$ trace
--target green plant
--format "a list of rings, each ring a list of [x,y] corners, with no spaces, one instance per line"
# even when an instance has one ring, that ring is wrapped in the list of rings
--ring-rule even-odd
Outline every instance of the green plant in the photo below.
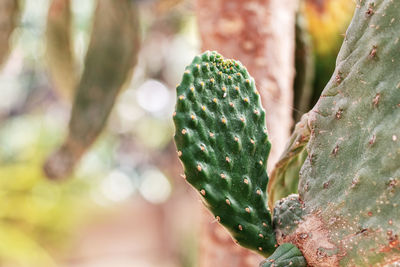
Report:
[[[185,71],[181,84],[177,88],[177,103],[174,118],[176,129],[175,140],[187,181],[199,192],[203,200],[219,222],[227,228],[238,243],[265,256],[271,256],[260,265],[265,266],[395,266],[400,263],[400,215],[395,211],[400,202],[400,131],[400,67],[399,62],[400,2],[391,0],[360,1],[338,57],[335,72],[316,105],[302,120],[296,129],[272,176],[272,185],[268,188],[271,206],[276,199],[272,217],[266,202],[268,178],[265,166],[270,146],[267,137],[264,121],[264,114],[252,79],[241,64],[233,60],[225,59],[216,52],[207,52],[195,58]],[[299,195],[289,195],[298,189]]]
[[[230,230],[236,240],[243,245],[252,249],[259,250],[264,254],[272,252],[276,243],[272,228],[270,215],[266,201],[266,187],[268,180],[266,169],[267,156],[270,148],[265,127],[265,114],[260,102],[258,93],[255,89],[254,81],[249,75],[246,69],[238,62],[223,59],[219,54],[206,52],[200,57],[196,57],[186,70],[181,85],[177,87],[178,97],[177,109],[174,118],[177,133],[175,139],[178,149],[178,153],[185,167],[186,178],[203,196],[207,204],[220,222]]]

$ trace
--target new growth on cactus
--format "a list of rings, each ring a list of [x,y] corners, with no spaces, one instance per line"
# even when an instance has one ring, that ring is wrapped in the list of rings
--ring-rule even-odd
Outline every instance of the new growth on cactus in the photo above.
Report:
[[[178,100],[174,117],[176,128],[175,140],[178,150],[178,154],[184,165],[186,178],[201,194],[206,204],[214,214],[216,219],[230,231],[237,242],[244,246],[258,251],[264,255],[269,255],[275,248],[276,243],[271,221],[271,216],[267,204],[266,188],[268,181],[266,166],[270,146],[265,125],[265,113],[261,105],[259,95],[255,88],[254,81],[240,62],[225,59],[215,52],[207,52],[194,59],[191,65],[187,67],[181,83],[177,88]]]
[[[216,52],[208,52],[196,57],[186,70],[181,83],[177,88],[177,101],[174,119],[176,130],[175,140],[179,157],[183,164],[186,179],[200,194],[204,202],[219,222],[227,228],[238,243],[269,257],[259,266],[397,266],[400,262],[400,214],[396,210],[400,202],[400,90],[400,41],[400,2],[392,0],[357,1],[357,8],[338,57],[335,72],[316,105],[297,125],[285,151],[272,174],[272,182],[269,186],[269,202],[273,212],[273,219],[266,203],[268,178],[265,166],[270,147],[264,122],[265,115],[252,79],[240,62],[225,59]]]

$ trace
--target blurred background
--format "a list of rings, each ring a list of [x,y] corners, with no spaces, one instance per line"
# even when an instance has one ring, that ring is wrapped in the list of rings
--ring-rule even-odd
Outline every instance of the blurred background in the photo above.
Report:
[[[92,148],[83,158],[71,179],[61,183],[50,181],[43,175],[42,166],[46,158],[66,135],[71,103],[60,94],[52,83],[46,63],[46,19],[50,1],[46,0],[20,2],[21,18],[11,37],[11,52],[0,73],[0,165],[0,266],[14,267],[23,266],[193,266],[196,249],[196,213],[190,210],[198,202],[191,189],[183,181],[179,175],[181,171],[172,142],[173,131],[172,116],[175,100],[175,88],[185,67],[199,51],[199,41],[196,33],[195,20],[190,3],[181,3],[170,8],[168,3],[140,3],[141,15],[142,46],[133,79],[119,96],[111,113],[108,124]],[[92,19],[96,1],[91,0],[79,1],[72,1],[74,50],[81,69],[89,41]]]
[[[98,139],[78,164],[72,178],[62,182],[51,181],[46,178],[42,167],[47,157],[63,140],[67,134],[72,102],[58,91],[50,75],[46,53],[45,31],[50,0],[20,1],[18,23],[9,39],[10,52],[0,71],[0,267],[106,267],[197,266],[201,218],[201,204],[195,192],[180,178],[181,169],[172,140],[174,130],[171,116],[175,103],[175,88],[185,67],[202,48],[197,26],[194,1],[180,0],[139,1],[141,46],[133,77],[117,98],[107,124]],[[320,92],[332,74],[335,58],[352,13],[353,1],[331,0],[329,8],[320,10],[323,1],[310,1],[306,18],[309,26],[314,67],[313,91],[306,105],[308,109],[318,98]],[[82,71],[89,41],[96,0],[71,0],[73,46],[78,70]],[[294,120],[298,119],[302,111],[293,103]]]

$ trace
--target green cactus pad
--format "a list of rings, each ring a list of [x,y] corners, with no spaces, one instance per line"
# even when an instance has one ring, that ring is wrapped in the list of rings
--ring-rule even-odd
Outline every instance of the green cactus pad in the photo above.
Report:
[[[400,2],[391,0],[378,0],[374,1],[358,1],[355,16],[346,34],[344,43],[339,54],[335,72],[316,105],[310,113],[310,140],[307,148],[308,156],[300,173],[299,194],[305,209],[302,221],[293,235],[284,237],[279,243],[291,242],[297,245],[301,249],[309,265],[316,266],[384,266],[395,263],[400,263],[400,214],[398,210],[400,201]],[[304,239],[298,237],[308,231],[313,234]]]
[[[259,95],[255,87],[254,81],[240,62],[224,58],[216,52],[206,52],[200,56],[195,57],[192,63],[187,67],[180,84],[177,88],[177,101],[174,119],[176,130],[175,139],[179,157],[183,163],[186,179],[201,195],[206,205],[215,216],[217,220],[229,230],[235,240],[243,246],[254,250],[263,255],[270,255],[276,247],[275,235],[271,226],[271,216],[266,203],[267,199],[266,190],[268,179],[266,168],[270,146],[265,125],[265,113],[261,105]]]
[[[302,254],[298,248],[292,244],[288,243],[287,243],[280,245],[272,255],[261,263],[259,267],[289,267],[287,266],[294,267],[306,267],[307,265],[305,260]]]
[[[287,235],[291,234],[297,226],[301,222],[303,218],[304,212],[302,205],[297,194],[293,194],[277,202],[274,209],[273,221],[273,225],[277,235],[278,239],[283,239]]]

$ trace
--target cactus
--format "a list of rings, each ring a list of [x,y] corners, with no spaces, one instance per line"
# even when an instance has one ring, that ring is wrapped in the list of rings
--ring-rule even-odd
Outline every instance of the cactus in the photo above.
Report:
[[[0,66],[5,61],[9,53],[10,47],[10,43],[9,45],[11,35],[17,24],[17,21],[19,17],[19,5],[18,0],[1,0],[0,3]]]
[[[139,33],[137,7],[133,1],[127,0],[116,1],[112,0],[98,0],[90,43],[85,60],[83,73],[78,85],[72,109],[68,135],[59,149],[50,156],[45,164],[44,169],[48,177],[54,179],[64,178],[70,174],[83,154],[92,144],[103,129],[119,91],[130,78],[136,62],[139,43]]]
[[[177,88],[178,100],[174,117],[176,128],[175,140],[178,150],[178,155],[184,164],[186,179],[200,192],[206,204],[214,214],[217,220],[231,232],[235,240],[244,246],[258,251],[264,255],[269,255],[275,248],[275,239],[271,223],[271,216],[266,203],[266,187],[268,180],[266,169],[267,158],[270,149],[265,124],[265,113],[261,106],[259,95],[255,88],[254,81],[245,68],[238,62],[231,60],[226,60],[220,55],[214,52],[207,52],[196,58],[186,70],[181,83]]]
[[[270,146],[265,133],[264,116],[253,81],[241,64],[233,60],[228,60],[214,52],[208,52],[196,58],[186,70],[181,83],[177,88],[178,97],[174,119],[176,130],[175,140],[187,180],[200,194],[205,203],[220,223],[226,227],[240,244],[269,257],[259,266],[397,266],[400,262],[400,216],[396,209],[400,203],[400,131],[400,68],[399,64],[400,2],[391,0],[359,1],[355,14],[338,57],[335,72],[316,105],[302,120],[296,128],[284,154],[273,172],[268,190],[270,194],[270,204],[277,199],[282,198],[274,204],[272,223],[269,210],[265,204],[268,176],[264,166]],[[294,191],[298,180],[298,194],[286,196]],[[260,240],[253,236],[261,231]],[[258,197],[253,190],[260,190]]]
[[[46,35],[46,51],[49,68],[50,73],[56,88],[60,95],[64,98],[72,101],[73,98],[78,77],[76,69],[76,65],[73,48],[73,43],[71,31],[71,21],[72,17],[70,0],[52,0],[48,13]]]
[[[278,242],[291,242],[307,250],[301,249],[309,264],[316,266],[383,266],[387,264],[399,263],[398,237],[400,224],[400,216],[394,211],[400,200],[398,188],[400,151],[400,144],[398,139],[400,118],[399,70],[398,55],[398,35],[400,31],[400,25],[394,22],[400,19],[399,12],[400,6],[399,1],[381,0],[359,2],[354,18],[346,34],[346,38],[338,57],[335,72],[317,104],[309,114],[310,140],[307,148],[308,156],[300,172],[299,193],[302,204],[302,222],[281,237],[278,234]],[[300,235],[308,232],[313,234],[300,239]]]

